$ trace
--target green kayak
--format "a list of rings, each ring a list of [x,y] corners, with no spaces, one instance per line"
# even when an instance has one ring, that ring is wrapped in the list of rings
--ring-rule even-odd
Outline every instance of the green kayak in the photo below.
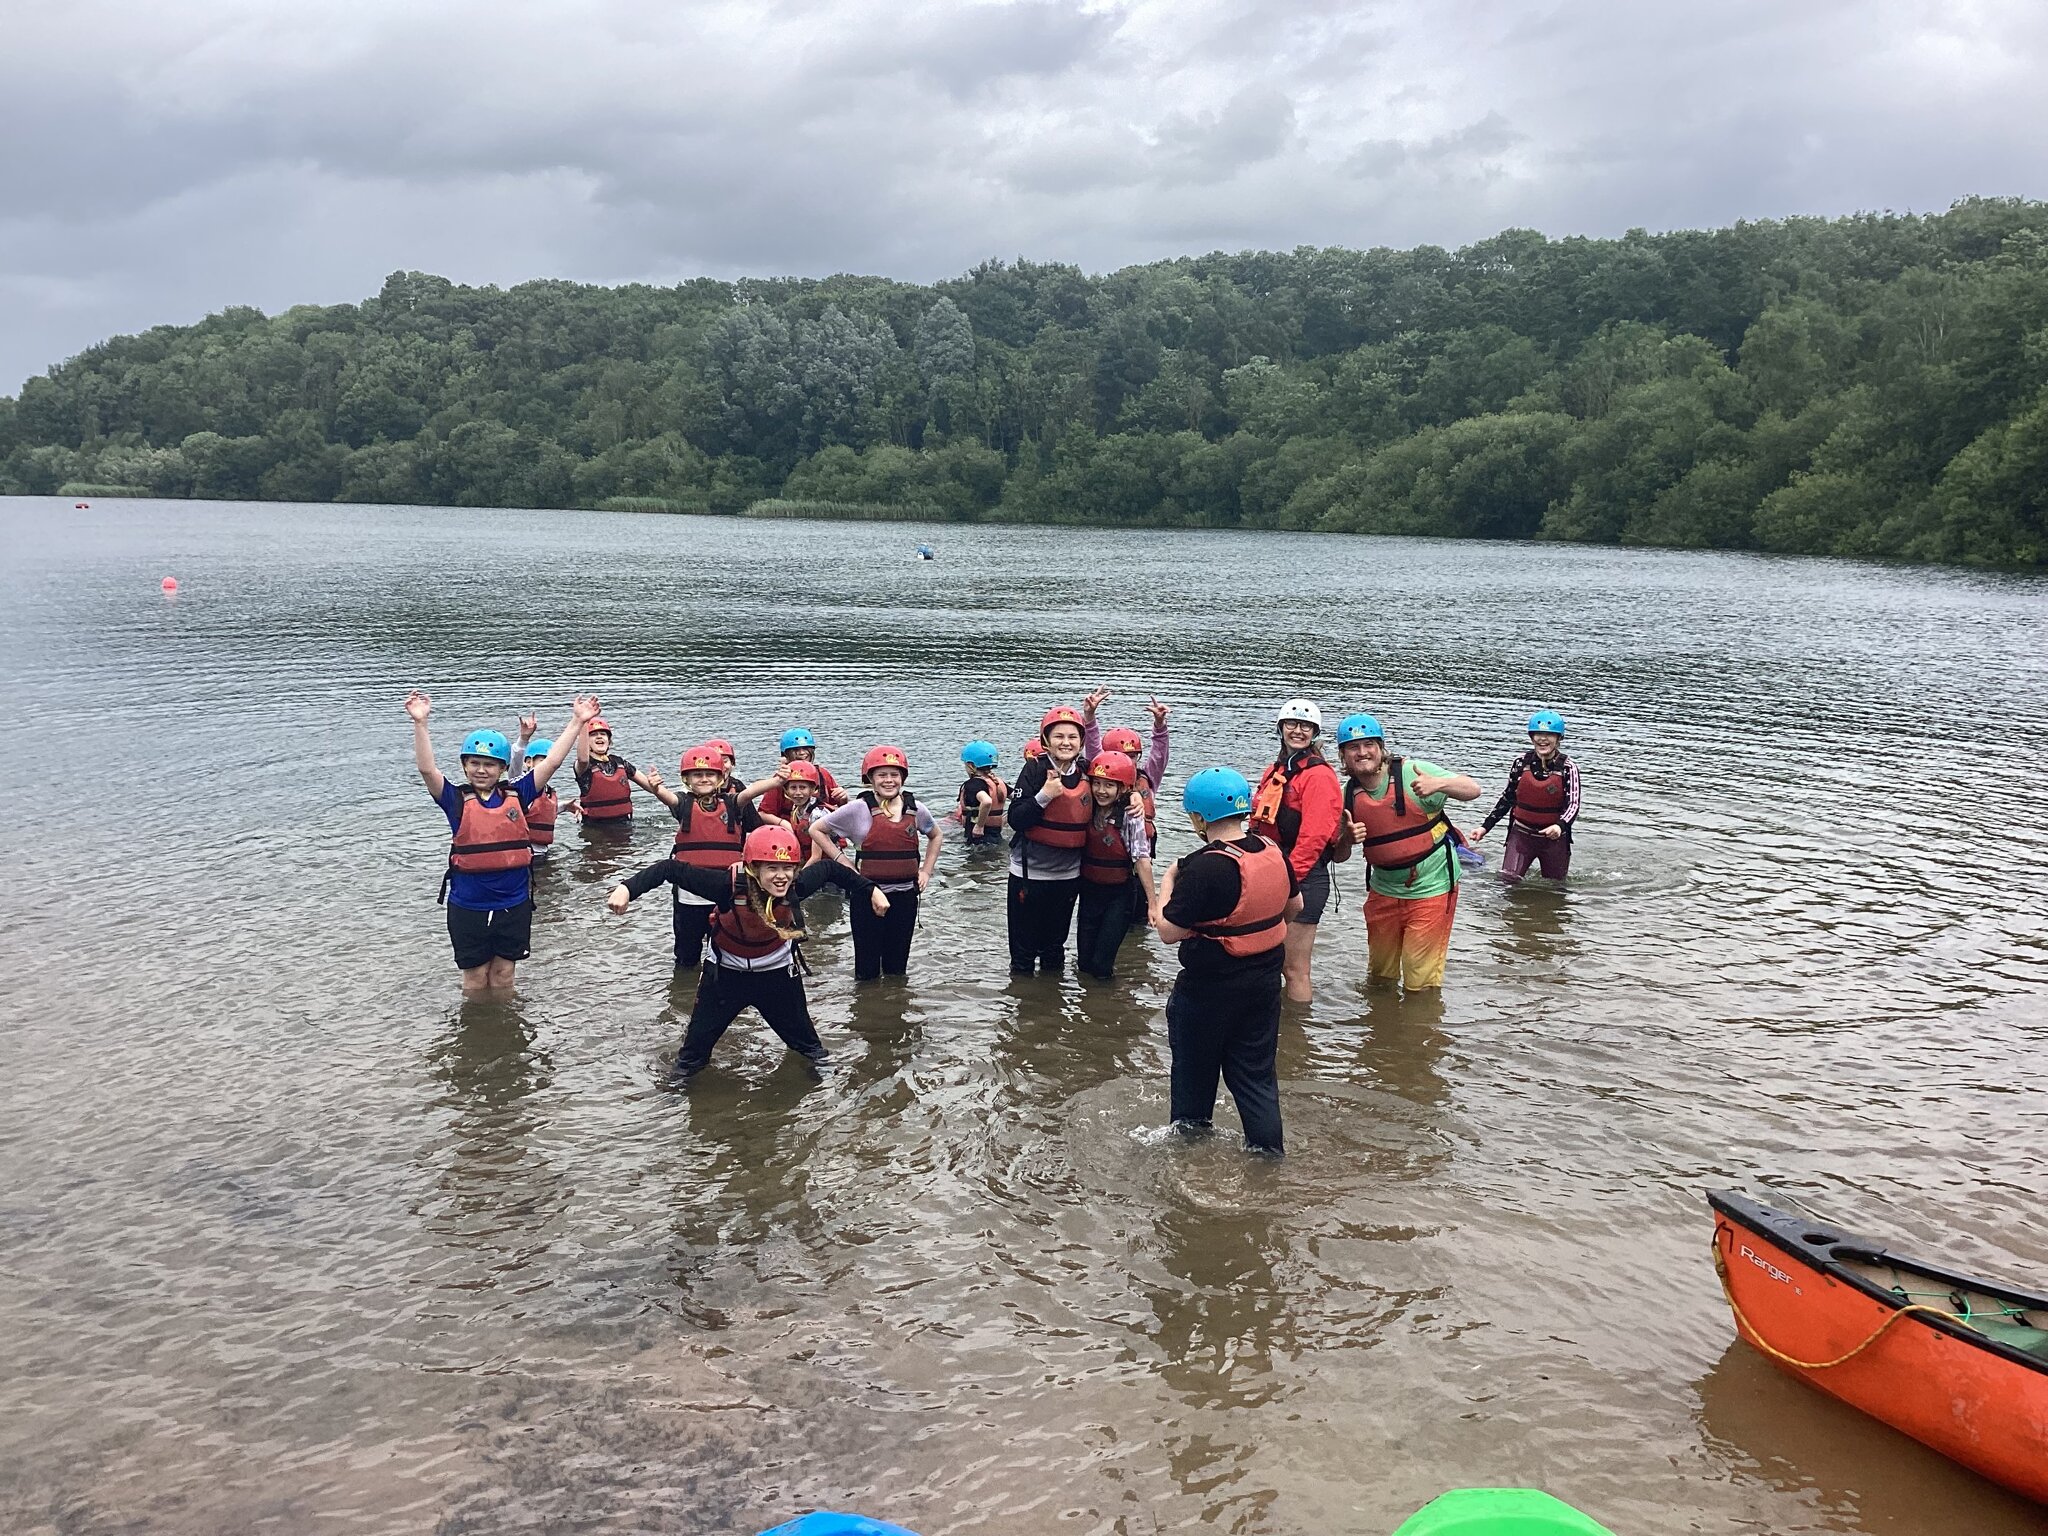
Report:
[[[1392,1536],[1615,1536],[1608,1528],[1547,1493],[1528,1489],[1467,1489],[1450,1491],[1433,1500],[1397,1528]]]

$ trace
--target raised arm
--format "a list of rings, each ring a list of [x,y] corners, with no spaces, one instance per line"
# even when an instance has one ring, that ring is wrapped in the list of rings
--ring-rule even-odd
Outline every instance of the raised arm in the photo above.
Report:
[[[1168,706],[1153,698],[1147,704],[1153,723],[1151,737],[1141,769],[1146,775],[1155,791],[1163,784],[1169,757]]]
[[[565,762],[574,742],[580,739],[584,722],[598,713],[599,703],[594,696],[582,696],[573,703],[570,723],[551,745],[550,751],[533,770],[536,787],[544,787]],[[537,725],[530,716],[522,718],[521,729],[523,740],[530,740]]]
[[[413,724],[413,738],[416,766],[423,782],[432,797],[439,800],[447,780],[435,763],[428,725],[432,702],[425,692],[413,690],[407,696],[404,707]]]

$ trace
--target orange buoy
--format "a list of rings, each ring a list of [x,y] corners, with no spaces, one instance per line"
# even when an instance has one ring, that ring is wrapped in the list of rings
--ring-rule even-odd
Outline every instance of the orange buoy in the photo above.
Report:
[[[179,585],[175,577],[166,576],[161,583],[161,590],[166,594],[175,594],[179,589]]]

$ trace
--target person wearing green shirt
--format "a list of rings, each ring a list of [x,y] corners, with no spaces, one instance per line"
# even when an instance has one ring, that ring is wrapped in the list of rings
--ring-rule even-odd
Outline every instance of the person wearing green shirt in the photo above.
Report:
[[[1456,907],[1459,873],[1454,832],[1444,814],[1446,801],[1479,799],[1482,787],[1470,776],[1451,774],[1429,762],[1389,755],[1382,725],[1371,715],[1353,714],[1340,723],[1336,738],[1346,775],[1346,821],[1338,860],[1355,849],[1370,867],[1365,907],[1371,979],[1400,983],[1408,992],[1440,988]]]

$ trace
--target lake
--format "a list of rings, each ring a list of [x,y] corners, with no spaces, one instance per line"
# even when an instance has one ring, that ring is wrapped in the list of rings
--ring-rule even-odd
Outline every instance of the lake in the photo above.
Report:
[[[32,1532],[755,1531],[811,1506],[855,1508],[937,1536],[1377,1535],[1447,1486],[1540,1484],[1625,1533],[2039,1531],[2041,1512],[1777,1372],[1735,1338],[1710,1262],[1705,1188],[1731,1186],[2008,1279],[2048,1285],[2041,1179],[2048,869],[2048,586],[2040,578],[1704,553],[1286,535],[742,521],[583,513],[3,500],[0,693],[16,731],[16,873],[0,895],[8,983],[0,1029],[0,1528]],[[658,898],[611,918],[606,883],[667,849],[666,818],[647,806],[629,847],[567,836],[538,885],[535,949],[514,1000],[463,1004],[435,897],[448,834],[413,770],[402,695],[426,687],[448,767],[462,732],[536,706],[553,735],[577,690],[600,694],[623,756],[672,774],[681,747],[723,733],[762,771],[785,725],[808,724],[842,777],[878,739],[908,748],[914,790],[949,799],[963,740],[995,740],[1010,771],[1044,707],[1112,687],[1105,722],[1138,724],[1150,693],[1173,706],[1169,788],[1211,761],[1257,773],[1282,698],[1378,713],[1406,750],[1498,789],[1532,707],[1562,708],[1587,792],[1569,891],[1468,882],[1441,998],[1367,991],[1359,875],[1344,865],[1318,948],[1318,999],[1282,1028],[1286,1161],[1164,1143],[1168,952],[1136,934],[1113,987],[1006,975],[1000,857],[947,848],[905,983],[854,988],[843,910],[824,898],[810,995],[836,1070],[815,1083],[749,1015],[686,1099],[655,1088],[690,1006]]]

